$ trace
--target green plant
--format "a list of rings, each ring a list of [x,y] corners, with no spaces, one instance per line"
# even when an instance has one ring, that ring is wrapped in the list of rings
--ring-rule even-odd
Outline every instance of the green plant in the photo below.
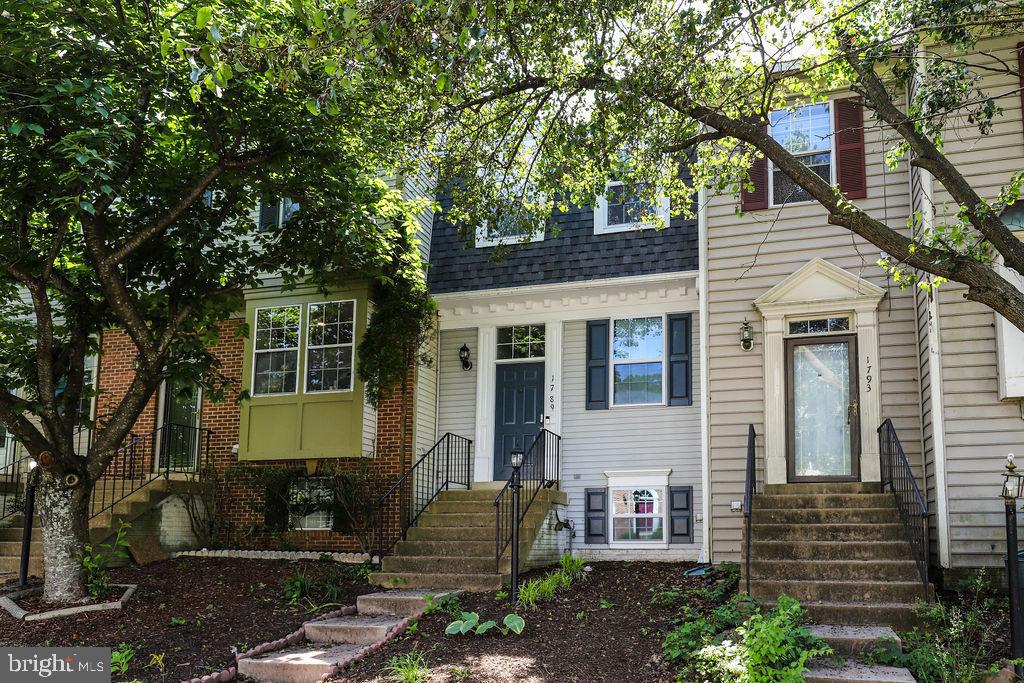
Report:
[[[368,581],[370,575],[374,568],[371,560],[367,560],[361,563],[347,564],[343,565],[340,574],[352,582],[357,583],[364,583]]]
[[[647,627],[641,627],[640,632],[641,636],[646,637],[650,634],[650,629]]]
[[[464,681],[468,679],[470,675],[470,671],[468,667],[459,667],[457,666],[452,668],[451,673],[452,677],[457,681]]]
[[[136,655],[136,650],[129,644],[122,642],[111,652],[111,672],[122,677],[127,671],[131,662]]]
[[[131,527],[130,523],[120,520],[120,525],[112,541],[101,546],[96,550],[92,544],[85,544],[78,554],[78,560],[84,572],[87,592],[91,597],[99,599],[109,596],[111,592],[109,577],[109,562],[112,557],[124,559],[128,557],[126,536],[127,532]]]
[[[423,614],[428,615],[440,612],[448,614],[452,616],[459,616],[462,610],[460,599],[458,593],[449,593],[439,596],[429,595],[425,596],[426,606]]]
[[[412,620],[409,624],[405,631],[404,635],[410,637],[417,635],[419,626],[418,620]]]
[[[400,683],[425,683],[429,678],[429,671],[427,659],[423,654],[414,650],[405,654],[393,656],[385,668],[391,680]]]
[[[562,555],[560,562],[560,570],[562,574],[568,577],[570,584],[575,581],[586,577],[585,566],[585,561],[581,558],[573,556],[567,552]]]
[[[172,617],[170,621],[170,625],[177,627],[186,625],[189,621],[185,618],[179,617]]]
[[[598,602],[599,606],[603,609],[612,609],[615,605],[611,601],[603,597],[599,597]]]
[[[756,603],[746,595],[735,595],[727,602],[714,608],[709,614],[695,614],[685,613],[683,622],[667,633],[662,643],[663,653],[668,661],[678,664],[690,657],[692,653],[713,642],[714,636],[722,632],[729,631],[737,627],[758,611]]]
[[[586,612],[581,610],[581,611],[576,612],[574,616],[576,620],[581,621],[585,621],[587,618],[587,614]]]
[[[482,636],[492,629],[497,628],[504,636],[511,632],[521,634],[525,626],[525,619],[513,613],[505,615],[502,624],[500,628],[495,620],[480,622],[479,614],[475,612],[463,612],[458,620],[452,621],[445,629],[446,635],[465,635],[471,632]]]
[[[494,599],[497,601],[508,599],[509,595],[509,592],[505,590],[500,590],[495,593]]]
[[[531,609],[536,609],[541,598],[541,580],[537,579],[533,579],[526,582],[519,587],[517,601],[519,606]]]
[[[165,653],[151,653],[149,660],[145,667],[151,669],[153,668],[157,668],[161,674],[165,672]]]
[[[984,572],[980,572],[959,585],[960,591],[953,597],[933,603],[919,603],[916,610],[920,626],[909,632],[899,633],[903,648],[881,647],[870,652],[867,658],[876,663],[907,668],[915,678],[923,683],[971,683],[1000,659],[1002,654],[998,638],[999,633],[1006,630],[1006,598],[995,592]]]
[[[313,587],[313,581],[305,574],[300,570],[293,575],[285,578],[282,583],[282,588],[283,596],[288,604],[297,604],[304,598],[310,595]]]

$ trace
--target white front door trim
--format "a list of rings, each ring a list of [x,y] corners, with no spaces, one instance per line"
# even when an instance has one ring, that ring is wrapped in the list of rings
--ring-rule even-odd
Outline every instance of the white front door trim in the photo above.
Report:
[[[802,267],[757,299],[754,304],[762,314],[764,328],[765,481],[769,484],[783,484],[788,482],[787,459],[787,387],[785,348],[789,320],[817,316],[849,315],[850,332],[857,334],[860,414],[860,476],[862,481],[881,481],[878,443],[876,430],[881,421],[880,391],[877,378],[879,353],[877,308],[886,290],[817,257]]]

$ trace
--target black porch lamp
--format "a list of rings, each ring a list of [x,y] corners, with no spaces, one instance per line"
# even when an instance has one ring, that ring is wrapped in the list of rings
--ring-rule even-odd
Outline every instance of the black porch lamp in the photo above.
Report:
[[[1024,655],[1024,615],[1022,609],[1020,589],[1019,562],[1017,554],[1017,503],[1024,494],[1024,475],[1017,472],[1013,454],[1009,454],[1003,476],[1003,487],[1001,495],[1004,501],[1007,545],[1007,575],[1009,592],[1011,636],[1011,657],[1018,662]],[[1024,672],[1024,667],[1016,663],[1014,667],[1016,676],[1020,677]]]
[[[459,357],[463,370],[469,371],[474,366],[470,359],[470,348],[465,344],[463,344],[459,351]]]

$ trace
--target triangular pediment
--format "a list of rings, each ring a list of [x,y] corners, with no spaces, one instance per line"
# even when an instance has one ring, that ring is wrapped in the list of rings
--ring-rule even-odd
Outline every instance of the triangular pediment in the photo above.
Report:
[[[789,305],[817,303],[870,302],[877,304],[885,294],[884,289],[821,258],[815,258],[756,299],[753,304],[761,310]]]

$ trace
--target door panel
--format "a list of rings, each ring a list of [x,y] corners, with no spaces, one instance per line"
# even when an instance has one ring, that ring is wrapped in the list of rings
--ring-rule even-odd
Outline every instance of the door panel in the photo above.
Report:
[[[856,362],[856,340],[854,336],[836,336],[787,339],[788,427],[789,481],[855,480],[859,477],[859,414]]]
[[[201,401],[201,390],[198,386],[185,383],[179,383],[172,380],[166,383],[165,388],[162,430],[160,438],[161,451],[160,468],[169,467],[173,470],[195,470],[197,465],[200,440],[199,417]]]
[[[496,365],[495,437],[494,444],[494,480],[507,480],[511,474],[510,452],[516,447],[527,450],[538,434],[543,423],[543,391],[544,362],[530,363],[508,363]]]

